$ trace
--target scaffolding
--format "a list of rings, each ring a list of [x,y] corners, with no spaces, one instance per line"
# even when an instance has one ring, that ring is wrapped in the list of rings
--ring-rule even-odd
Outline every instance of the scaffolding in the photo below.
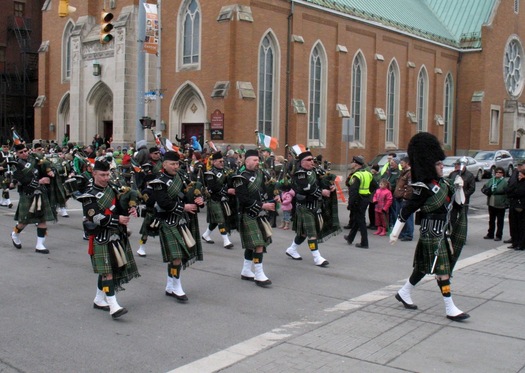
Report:
[[[30,18],[11,16],[8,19],[8,26],[7,49],[16,48],[19,52],[19,61],[5,61],[4,68],[0,73],[0,138],[2,142],[12,138],[11,128],[15,127],[20,135],[25,139],[32,139],[34,135],[34,113],[33,104],[37,96],[38,84],[38,54],[31,41],[32,22]]]

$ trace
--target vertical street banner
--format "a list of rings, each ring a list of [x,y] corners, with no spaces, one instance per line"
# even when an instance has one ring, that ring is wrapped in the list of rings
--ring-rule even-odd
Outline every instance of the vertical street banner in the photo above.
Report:
[[[159,22],[158,18],[157,5],[153,4],[146,3],[144,4],[146,16],[146,25],[144,45],[144,52],[151,54],[157,54],[158,50],[159,36]]]

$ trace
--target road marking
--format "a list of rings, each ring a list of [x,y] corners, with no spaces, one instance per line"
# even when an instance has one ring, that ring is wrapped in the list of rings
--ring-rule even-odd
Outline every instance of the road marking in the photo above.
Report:
[[[167,373],[212,373],[228,367],[244,359],[255,355],[261,351],[273,346],[287,338],[292,336],[291,330],[310,324],[317,325],[323,322],[315,322],[295,321],[237,344],[218,352],[170,371]],[[340,303],[332,307],[321,311],[326,313],[339,312],[346,312],[355,310],[364,307],[368,304],[382,300],[392,296],[408,279],[400,280],[398,285],[389,285],[377,290]],[[508,251],[504,245],[487,251],[458,261],[455,268],[459,270],[466,267],[483,261]],[[425,282],[434,280],[433,276],[427,276],[423,281]]]

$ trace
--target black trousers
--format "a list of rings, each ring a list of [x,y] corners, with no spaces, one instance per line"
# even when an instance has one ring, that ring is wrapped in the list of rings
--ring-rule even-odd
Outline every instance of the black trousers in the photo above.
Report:
[[[510,232],[513,245],[521,248],[525,248],[525,209],[519,212],[514,209],[514,207],[510,207],[509,212],[509,220]]]
[[[505,209],[503,208],[496,208],[489,205],[489,227],[487,235],[490,237],[502,238],[503,232]]]
[[[351,212],[352,216],[350,233],[349,233],[347,241],[350,243],[353,242],[356,236],[357,232],[359,232],[361,236],[361,246],[368,246],[368,235],[366,223],[366,212],[369,202],[368,196],[365,198],[361,198],[357,205],[353,205]]]
[[[512,207],[510,207],[509,212],[508,218],[509,222],[509,231],[512,241],[513,245],[517,245],[518,243],[518,238],[520,234],[519,228],[518,217],[518,212]],[[520,229],[523,229],[523,225],[522,228]]]

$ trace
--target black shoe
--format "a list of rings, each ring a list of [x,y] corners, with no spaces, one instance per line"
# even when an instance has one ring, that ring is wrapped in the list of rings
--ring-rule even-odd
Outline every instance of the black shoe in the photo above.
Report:
[[[412,241],[412,238],[406,237],[402,237],[404,238],[400,238],[400,241]]]
[[[8,208],[12,208],[13,206],[13,205],[11,202],[8,206]]]
[[[214,244],[214,241],[210,239],[208,241],[205,237],[204,239],[204,236],[201,236],[202,240],[209,244]]]
[[[352,245],[353,242],[349,240],[349,236],[347,235],[345,235],[344,238],[350,246],[351,245]]]
[[[395,299],[402,303],[405,308],[407,309],[416,310],[418,308],[417,305],[413,304],[409,304],[404,301],[399,294],[398,292],[395,296]]]
[[[522,251],[524,251],[525,249],[525,247],[516,247],[515,250]]]
[[[226,249],[231,249],[235,246],[231,243],[225,246],[223,247]]]
[[[518,246],[513,244],[507,247],[510,249],[518,249]]]
[[[12,242],[14,246],[16,249],[20,249],[22,248],[22,244],[20,243],[21,244],[16,244],[13,239]]]
[[[301,256],[297,257],[293,257],[292,255],[287,252],[286,251],[286,255],[293,259],[294,260],[302,260],[303,258]]]
[[[482,238],[484,239],[494,239],[494,236],[487,235]]]
[[[461,313],[461,314],[455,316],[451,316],[447,315],[446,317],[451,320],[454,321],[462,321],[467,319],[471,316],[465,313]]]
[[[183,302],[183,303],[188,301],[188,298],[186,294],[180,295],[175,294],[174,292],[170,292],[166,291],[165,293],[167,297],[168,296],[173,297],[179,301],[179,302]]]
[[[247,281],[254,281],[254,277],[247,276],[241,275],[241,279]]]
[[[111,315],[113,319],[119,318],[121,316],[127,313],[129,311],[125,308],[121,308],[121,309],[112,314]]]
[[[272,284],[271,280],[268,279],[264,281],[259,281],[254,279],[254,281],[257,286],[264,287],[268,287],[272,285]]]
[[[47,249],[42,250],[36,249],[35,248],[35,252],[42,254],[49,254],[50,251]]]
[[[512,244],[512,242],[513,244],[512,239],[507,239],[509,240],[504,240],[503,243],[508,244]]]
[[[494,241],[501,241],[501,238],[500,237],[496,237],[495,239],[494,237]]]
[[[110,309],[110,307],[108,306],[100,306],[95,303],[93,305],[94,310],[95,309],[106,311],[109,311]]]
[[[369,225],[368,224],[367,229],[376,230],[377,230],[377,227],[374,225]]]
[[[367,245],[363,245],[360,243],[356,243],[355,246],[358,248],[367,249],[370,247]]]
[[[351,226],[352,225],[348,224],[344,226],[343,229],[351,229]]]

